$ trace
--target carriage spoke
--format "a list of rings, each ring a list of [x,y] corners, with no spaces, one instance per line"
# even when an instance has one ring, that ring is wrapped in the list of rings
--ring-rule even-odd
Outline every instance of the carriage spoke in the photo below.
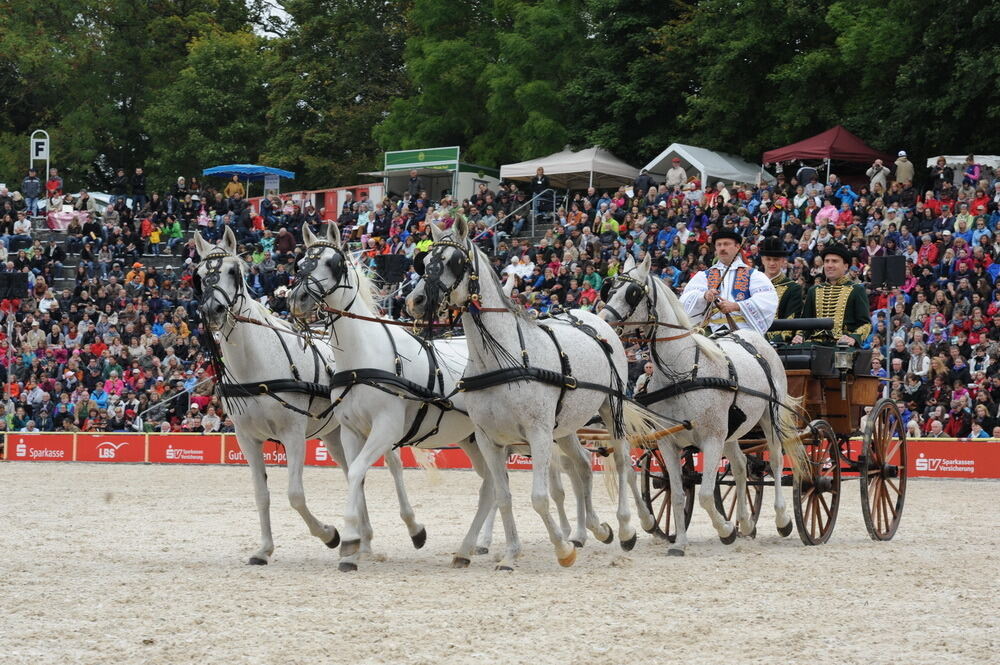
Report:
[[[831,510],[822,494],[819,494],[818,497],[820,505],[823,507],[826,515],[828,521],[831,515]]]
[[[897,495],[897,497],[900,493],[900,491],[898,487],[895,482],[894,483],[892,478],[887,478],[885,479],[889,486],[894,490]]]
[[[887,456],[886,455],[885,462],[889,463],[892,461],[902,445],[904,439],[900,438],[896,438],[896,443]]]

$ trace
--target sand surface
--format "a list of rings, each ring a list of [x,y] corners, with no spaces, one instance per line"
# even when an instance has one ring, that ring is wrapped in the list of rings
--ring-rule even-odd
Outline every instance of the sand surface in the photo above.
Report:
[[[768,489],[758,539],[724,547],[697,506],[687,558],[667,558],[664,545],[644,533],[631,554],[589,540],[572,569],[560,569],[528,499],[529,474],[513,473],[515,508],[526,550],[515,573],[494,572],[492,556],[478,557],[467,571],[450,569],[451,554],[472,515],[477,478],[469,472],[443,471],[436,485],[424,471],[407,471],[406,480],[418,516],[430,534],[425,549],[414,551],[399,518],[389,473],[375,469],[366,481],[376,536],[374,547],[386,560],[364,562],[358,574],[339,573],[335,553],[310,536],[285,499],[285,469],[270,470],[275,553],[271,566],[253,567],[243,564],[256,547],[258,529],[248,472],[244,468],[0,463],[0,663],[45,663],[562,663],[1000,663],[1000,518],[1000,482],[911,481],[903,523],[894,541],[876,544],[866,536],[854,483],[848,489],[831,543],[813,549],[776,535]],[[344,482],[336,469],[306,469],[306,495],[316,515],[339,525]],[[599,482],[598,512],[611,523],[615,513]]]

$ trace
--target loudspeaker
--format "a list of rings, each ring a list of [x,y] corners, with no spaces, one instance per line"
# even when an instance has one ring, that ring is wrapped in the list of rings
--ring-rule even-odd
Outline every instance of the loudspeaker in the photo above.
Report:
[[[880,256],[872,257],[871,262],[871,282],[873,286],[880,286],[893,287],[902,286],[905,281],[905,257],[900,255],[894,255],[890,256]]]
[[[29,238],[11,238],[8,249],[9,254],[14,255],[22,249],[30,249],[34,242]]]
[[[26,273],[18,272],[11,273],[5,272],[0,274],[0,300],[15,299],[25,299],[28,295],[28,276]]]
[[[402,255],[393,254],[389,255],[380,255],[375,257],[376,270],[379,275],[386,284],[395,284],[401,282],[405,275],[406,263],[406,257]]]

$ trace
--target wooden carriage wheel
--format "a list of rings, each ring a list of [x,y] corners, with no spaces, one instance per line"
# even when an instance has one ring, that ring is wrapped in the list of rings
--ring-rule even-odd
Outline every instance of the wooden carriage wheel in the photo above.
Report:
[[[836,523],[841,493],[840,442],[831,425],[826,420],[813,420],[808,427],[815,434],[812,444],[806,443],[806,455],[810,465],[809,475],[793,485],[793,505],[797,531],[803,543],[807,545],[818,545],[828,541]]]
[[[759,518],[763,501],[763,492],[764,474],[767,464],[759,453],[746,454],[747,478],[746,498],[750,509],[752,523],[756,525]],[[731,522],[735,518],[737,492],[730,462],[725,460],[723,470],[717,472],[716,482],[714,495],[716,508],[723,514],[726,520]]]
[[[660,451],[656,448],[647,451],[639,461],[639,465],[642,471],[642,498],[655,519],[653,528],[647,531],[658,537],[667,539],[671,544],[676,538],[676,530],[670,500],[670,482]],[[684,481],[683,488],[685,499],[684,507],[685,529],[689,525],[693,511],[695,496],[694,483]],[[693,463],[688,452],[681,455],[682,475],[686,478],[693,469],[688,467]],[[659,471],[653,468],[654,464],[659,466]]]
[[[905,426],[896,404],[890,399],[884,398],[876,403],[869,415],[866,423],[860,469],[862,509],[866,527],[872,539],[880,541],[889,540],[894,536],[900,522],[905,498],[907,471],[907,450]]]

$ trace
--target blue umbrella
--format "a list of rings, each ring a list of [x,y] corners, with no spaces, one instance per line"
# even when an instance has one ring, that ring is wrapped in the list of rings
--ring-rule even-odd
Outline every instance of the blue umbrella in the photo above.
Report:
[[[213,167],[203,170],[203,175],[208,176],[216,176],[229,177],[236,175],[246,180],[262,180],[267,175],[277,175],[284,178],[291,179],[295,179],[295,173],[277,168],[265,166],[248,164],[232,164]]]

